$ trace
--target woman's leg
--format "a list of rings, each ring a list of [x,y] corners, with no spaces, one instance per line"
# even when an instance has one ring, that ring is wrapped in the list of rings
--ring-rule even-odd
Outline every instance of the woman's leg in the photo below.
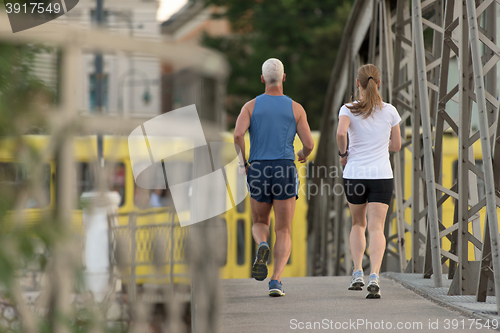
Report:
[[[383,203],[375,202],[370,202],[368,205],[368,221],[369,243],[369,249],[371,268],[371,273],[379,274],[380,268],[385,250],[386,246],[386,239],[384,233],[384,226],[389,205]]]
[[[366,246],[365,229],[366,231],[367,223],[366,216],[368,204],[353,204],[349,203],[349,207],[351,212],[352,220],[352,227],[350,235],[350,242],[351,254],[354,264],[354,270],[362,270],[362,262],[363,256]]]

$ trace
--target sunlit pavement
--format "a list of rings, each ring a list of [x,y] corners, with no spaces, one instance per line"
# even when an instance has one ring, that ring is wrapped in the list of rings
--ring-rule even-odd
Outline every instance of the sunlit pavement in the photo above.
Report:
[[[489,321],[490,328],[479,327],[488,324],[485,319],[465,315],[421,296],[386,277],[381,277],[381,299],[365,299],[366,291],[347,291],[350,276],[341,277],[317,277],[283,278],[282,283],[287,296],[274,298],[268,296],[268,280],[261,282],[251,279],[221,280],[222,298],[222,308],[221,325],[225,333],[284,332],[323,332],[327,331],[348,332],[384,332],[388,331],[401,332],[481,332],[494,331],[492,324],[500,325],[500,321],[493,323]],[[365,275],[365,284],[369,278]]]

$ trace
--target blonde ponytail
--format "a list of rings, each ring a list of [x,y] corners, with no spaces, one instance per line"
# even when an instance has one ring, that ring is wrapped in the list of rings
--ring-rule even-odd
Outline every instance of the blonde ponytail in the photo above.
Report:
[[[380,80],[380,73],[377,67],[372,64],[367,64],[359,68],[357,74],[357,78],[361,87],[364,89],[364,95],[362,99],[359,94],[359,89],[356,93],[355,97],[356,103],[350,102],[352,103],[346,105],[354,115],[362,115],[364,119],[370,116],[375,109],[382,107],[382,99],[378,91],[378,83]]]

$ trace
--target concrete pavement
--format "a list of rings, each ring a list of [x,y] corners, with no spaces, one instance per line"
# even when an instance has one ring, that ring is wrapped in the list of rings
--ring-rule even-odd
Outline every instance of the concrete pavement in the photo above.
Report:
[[[487,323],[485,319],[479,319],[464,316],[460,313],[439,305],[419,295],[388,278],[381,277],[382,299],[365,299],[366,291],[347,291],[350,276],[340,277],[316,277],[284,278],[282,283],[287,296],[274,298],[268,296],[267,280],[263,282],[247,279],[221,280],[221,286],[223,297],[221,324],[224,333],[301,332],[454,332],[494,332],[493,326],[500,326],[500,321]],[[369,279],[365,275],[365,283]],[[488,323],[490,328],[484,328]]]

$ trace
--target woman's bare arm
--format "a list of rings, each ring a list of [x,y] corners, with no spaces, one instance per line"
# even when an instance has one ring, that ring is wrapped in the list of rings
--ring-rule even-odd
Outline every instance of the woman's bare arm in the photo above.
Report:
[[[393,127],[392,128],[390,138],[389,146],[389,150],[393,152],[398,152],[401,148],[401,137],[400,126],[399,124]]]

